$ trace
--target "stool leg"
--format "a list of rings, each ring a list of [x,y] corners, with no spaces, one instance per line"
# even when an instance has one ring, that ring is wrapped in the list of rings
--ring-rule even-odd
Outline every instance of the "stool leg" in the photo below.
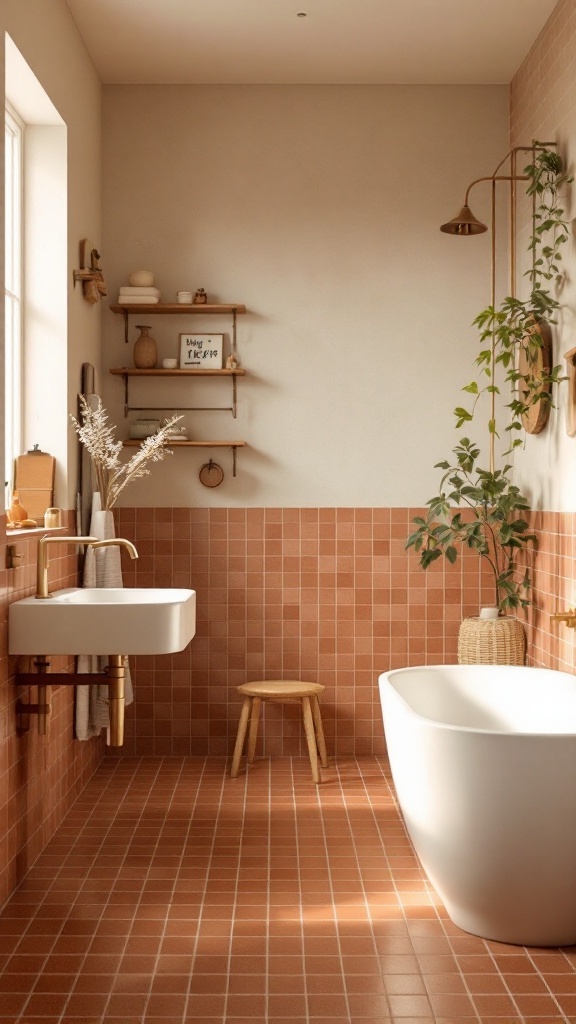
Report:
[[[322,722],[320,710],[319,702],[317,697],[311,697],[311,703],[312,713],[314,722],[318,747],[321,763],[324,768],[328,767],[328,761]]]
[[[254,759],[260,713],[262,700],[258,697],[254,697],[252,703],[247,759],[248,764],[252,764]]]
[[[243,704],[239,722],[231,770],[231,778],[236,778],[237,776],[245,738],[251,702],[252,698],[246,697]]]
[[[313,780],[317,785],[320,781],[317,753],[316,739],[309,697],[303,696],[302,702],[303,719],[312,771]]]

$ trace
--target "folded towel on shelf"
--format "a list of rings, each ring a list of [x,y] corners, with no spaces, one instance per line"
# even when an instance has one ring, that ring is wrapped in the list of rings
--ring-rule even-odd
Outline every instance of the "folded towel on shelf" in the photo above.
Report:
[[[127,305],[132,304],[136,305],[157,304],[159,303],[159,298],[154,296],[135,296],[120,294],[119,293],[118,304],[123,305]]]
[[[159,289],[152,287],[121,286],[120,289],[120,295],[122,296],[126,295],[141,296],[154,296],[159,299],[161,294]]]

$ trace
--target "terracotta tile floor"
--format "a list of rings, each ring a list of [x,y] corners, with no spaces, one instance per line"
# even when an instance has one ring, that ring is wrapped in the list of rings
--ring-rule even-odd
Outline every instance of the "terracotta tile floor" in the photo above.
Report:
[[[278,759],[256,762],[249,775],[229,780],[224,759],[106,759],[0,917],[0,1023],[39,1024],[192,1024],[387,1024],[454,1024],[468,1021],[489,1024],[576,1022],[576,950],[526,949],[489,942],[465,934],[451,924],[415,860],[387,781],[387,765],[375,759],[341,762],[325,771],[321,787],[312,785],[307,760]]]

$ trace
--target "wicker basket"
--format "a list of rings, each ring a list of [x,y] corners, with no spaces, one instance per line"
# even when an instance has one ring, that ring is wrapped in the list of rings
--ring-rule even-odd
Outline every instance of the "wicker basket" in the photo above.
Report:
[[[458,663],[463,664],[498,664],[521,665],[525,664],[526,642],[524,627],[518,619],[505,616],[495,619],[487,619],[476,617],[468,617],[461,623],[458,639]]]

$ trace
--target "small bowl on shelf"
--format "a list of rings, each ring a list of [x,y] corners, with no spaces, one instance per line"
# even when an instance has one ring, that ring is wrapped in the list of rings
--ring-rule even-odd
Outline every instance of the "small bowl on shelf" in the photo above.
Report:
[[[178,360],[175,358],[166,358],[162,360],[162,367],[165,369],[176,369],[178,366]]]
[[[152,272],[144,270],[137,270],[129,275],[129,285],[132,287],[152,287],[154,284],[154,275]]]

